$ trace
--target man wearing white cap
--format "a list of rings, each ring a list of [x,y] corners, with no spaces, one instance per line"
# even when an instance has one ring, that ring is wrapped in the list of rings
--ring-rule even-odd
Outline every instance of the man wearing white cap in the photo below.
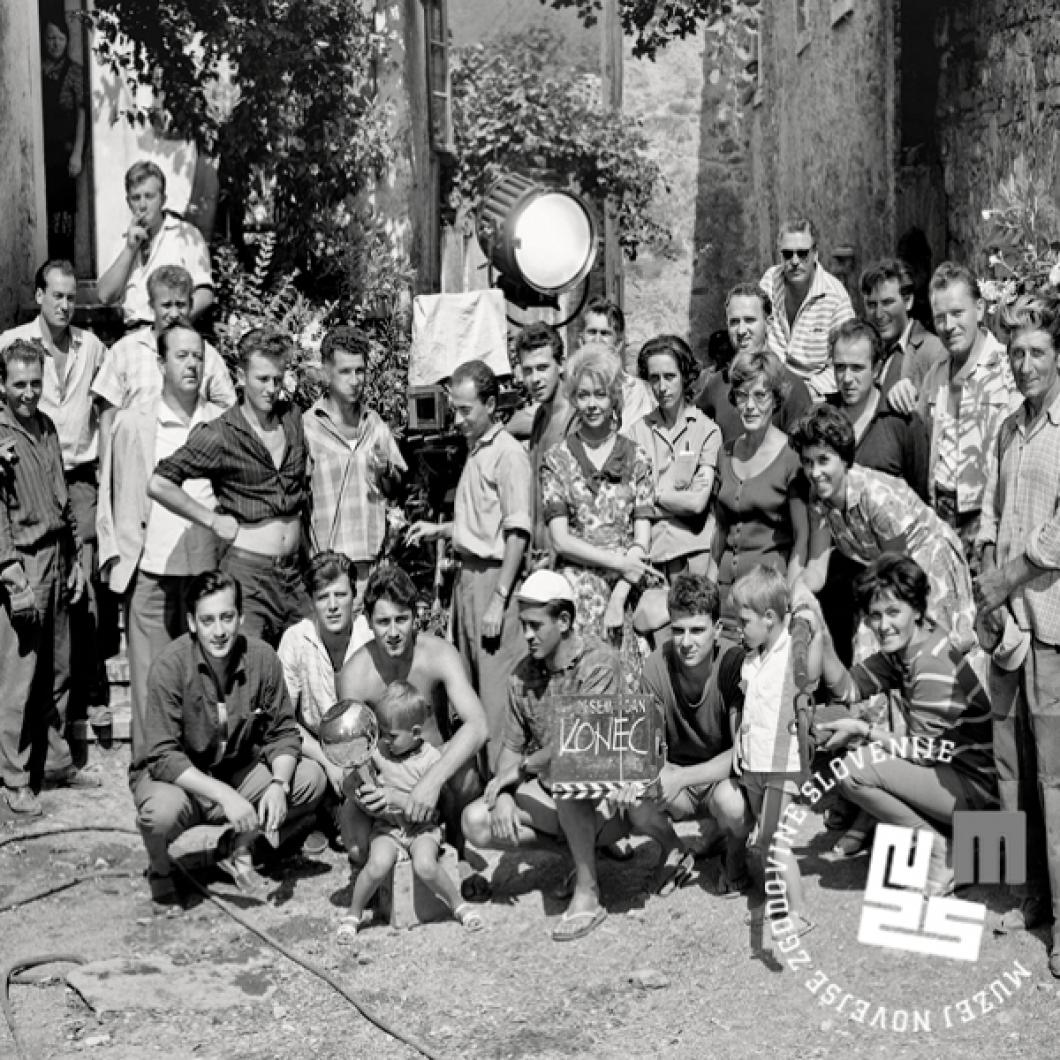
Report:
[[[547,779],[551,754],[549,739],[552,696],[562,695],[609,695],[624,691],[620,657],[599,640],[574,633],[575,597],[569,582],[555,571],[540,570],[530,575],[517,592],[519,617],[528,651],[510,678],[502,742],[495,773],[483,796],[465,809],[463,819],[464,836],[479,848],[511,849],[530,845],[560,850],[561,834],[569,847],[575,869],[572,901],[551,935],[557,941],[570,941],[588,934],[607,917],[600,900],[594,850],[628,833],[628,824],[605,800],[553,799]],[[628,806],[629,824],[663,844],[668,830],[653,803]]]

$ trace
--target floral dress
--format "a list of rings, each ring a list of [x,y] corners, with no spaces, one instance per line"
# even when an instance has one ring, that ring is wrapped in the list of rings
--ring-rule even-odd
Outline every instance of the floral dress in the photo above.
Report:
[[[855,464],[847,471],[845,504],[840,510],[815,501],[813,511],[827,523],[835,546],[846,556],[865,566],[887,551],[898,552],[915,560],[929,578],[929,616],[941,627],[947,630],[955,646],[966,651],[976,644],[974,629],[975,611],[971,578],[958,535],[902,480]]]
[[[655,501],[651,463],[643,449],[624,436],[616,436],[613,449],[603,467],[598,470],[589,460],[583,443],[576,433],[546,451],[540,470],[541,507],[546,525],[555,517],[566,517],[571,534],[593,546],[624,553],[634,542],[634,519],[653,517]],[[607,640],[603,617],[613,588],[619,579],[618,573],[600,568],[579,566],[560,559],[558,569],[572,585],[576,599],[576,630]],[[622,649],[631,648],[633,636],[631,622],[627,620]]]

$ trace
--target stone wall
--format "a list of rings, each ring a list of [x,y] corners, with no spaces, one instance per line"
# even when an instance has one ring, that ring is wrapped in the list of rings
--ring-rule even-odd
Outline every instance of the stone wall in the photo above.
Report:
[[[896,156],[894,11],[891,3],[838,5],[831,0],[805,0],[806,27],[797,28],[794,2],[763,4],[759,100],[753,110],[751,138],[754,206],[756,211],[758,264],[763,268],[772,263],[776,229],[783,215],[798,213],[809,216],[818,227],[821,262],[833,269],[832,251],[843,244],[853,248],[852,276],[871,259],[895,249],[894,160]],[[833,8],[847,12],[833,24]]]
[[[0,215],[3,237],[0,241],[0,329],[15,324],[19,304],[31,298],[34,269],[46,252],[46,237],[43,170],[43,146],[33,88],[39,78],[39,44],[35,10],[28,5],[0,3],[0,144]]]
[[[1060,25],[1055,0],[965,0],[945,6],[937,23],[936,40],[940,53],[939,127],[948,216],[950,257],[973,262],[980,251],[983,233],[982,210],[990,205],[999,183],[1022,166],[1032,179],[1042,180],[1060,205]]]

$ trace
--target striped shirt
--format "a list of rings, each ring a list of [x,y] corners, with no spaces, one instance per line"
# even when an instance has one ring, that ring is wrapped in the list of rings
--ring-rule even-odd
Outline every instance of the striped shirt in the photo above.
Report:
[[[312,524],[316,550],[336,550],[358,564],[377,558],[386,534],[386,500],[379,486],[380,476],[389,470],[405,472],[407,468],[389,427],[372,409],[363,410],[355,438],[346,438],[332,418],[326,399],[319,399],[305,414],[303,421],[308,452],[313,502]],[[386,465],[376,466],[374,454],[377,450],[385,454]]]
[[[36,341],[44,347],[43,389],[38,409],[52,421],[58,433],[64,469],[68,472],[83,465],[94,463],[98,457],[98,419],[93,400],[92,384],[105,358],[106,347],[94,334],[74,326],[69,327],[70,342],[63,379],[59,377],[55,357],[43,337],[41,320],[39,316],[27,324],[13,328],[0,335],[0,349],[5,349],[17,340]]]
[[[1044,570],[1009,596],[1013,613],[1021,629],[1028,630],[1047,644],[1060,645],[1060,472],[1060,397],[1044,413],[1032,421],[1026,404],[1004,421],[997,440],[996,474],[986,485],[977,545],[996,544],[996,562],[999,567],[1024,554],[1031,563]]]
[[[107,351],[92,386],[92,392],[116,408],[125,409],[161,396],[163,381],[159,361],[156,335],[151,327],[144,327],[126,335]],[[203,399],[223,408],[229,408],[236,403],[237,397],[228,368],[218,351],[209,343],[204,343],[204,360],[200,395]]]
[[[941,487],[957,493],[957,510],[961,513],[976,512],[982,507],[985,487],[993,472],[992,464],[998,432],[1005,418],[1019,407],[1021,397],[1015,385],[1004,348],[993,335],[983,331],[965,365],[950,379],[950,356],[933,364],[925,377],[920,396],[919,413],[931,429],[928,481],[930,500],[934,506],[937,488]]]
[[[989,697],[972,668],[969,658],[951,644],[945,630],[935,629],[911,659],[904,660],[894,653],[877,652],[849,671],[849,687],[836,689],[838,697],[851,703],[893,690],[902,693],[897,705],[907,725],[907,737],[931,740],[932,753],[925,760],[937,762],[945,740],[952,748],[952,765],[991,793],[996,793],[997,774],[992,747],[991,707]]]
[[[157,464],[155,473],[181,487],[187,479],[206,478],[213,488],[219,513],[233,515],[240,524],[253,524],[306,513],[310,496],[307,475],[307,451],[300,412],[290,407],[278,416],[287,442],[283,457],[278,469],[268,450],[246,419],[241,406],[237,405],[209,423],[201,424],[194,428],[184,446]]]
[[[42,543],[50,536],[68,529],[77,551],[80,545],[64,478],[59,440],[55,426],[49,418],[38,411],[37,423],[42,435],[39,440],[22,426],[6,405],[0,405],[0,443],[13,439],[15,461],[0,464],[0,569],[20,560],[19,552],[29,550]]]
[[[830,330],[855,316],[848,292],[841,282],[818,263],[809,290],[790,324],[785,309],[785,291],[784,270],[782,265],[771,266],[763,276],[759,284],[772,300],[773,312],[767,323],[767,346],[793,371],[802,376],[816,401],[837,391],[830,359],[828,341]]]

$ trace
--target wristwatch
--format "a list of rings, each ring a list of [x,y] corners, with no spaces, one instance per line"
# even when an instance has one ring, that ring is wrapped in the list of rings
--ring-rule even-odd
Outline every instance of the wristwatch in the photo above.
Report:
[[[290,785],[289,781],[273,776],[270,781],[270,784],[275,784],[280,786],[286,796],[290,796]]]

